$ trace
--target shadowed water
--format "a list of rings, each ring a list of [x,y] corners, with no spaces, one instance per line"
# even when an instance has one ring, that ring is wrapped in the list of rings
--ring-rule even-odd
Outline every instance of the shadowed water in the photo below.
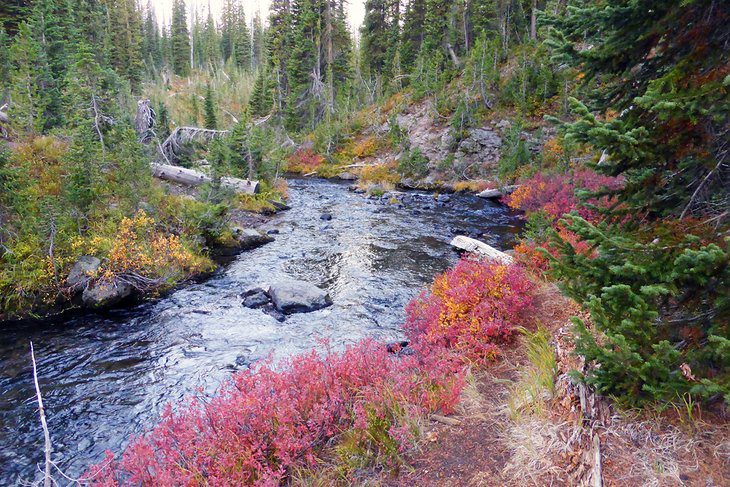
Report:
[[[155,423],[165,403],[179,401],[189,394],[211,394],[229,374],[271,354],[282,357],[318,347],[324,339],[336,348],[368,336],[385,342],[400,337],[405,304],[438,273],[446,269],[457,257],[448,244],[454,231],[479,230],[484,240],[498,248],[510,248],[519,229],[518,219],[501,206],[470,196],[454,196],[446,206],[423,210],[431,195],[415,194],[419,202],[402,208],[350,193],[343,184],[319,180],[291,180],[290,189],[291,210],[275,216],[266,228],[279,229],[275,242],[243,254],[209,280],[178,291],[158,301],[107,313],[78,316],[62,321],[0,326],[0,485],[13,485],[21,479],[32,479],[43,456],[43,439],[35,399],[28,343],[33,340],[54,451],[53,457],[68,474],[80,475],[88,464],[102,460],[105,448],[119,453],[133,434],[138,434]],[[307,280],[329,290],[335,305],[317,312],[289,316],[284,323],[241,305],[240,292],[251,285],[285,276]],[[319,218],[324,211],[334,215],[327,223]]]

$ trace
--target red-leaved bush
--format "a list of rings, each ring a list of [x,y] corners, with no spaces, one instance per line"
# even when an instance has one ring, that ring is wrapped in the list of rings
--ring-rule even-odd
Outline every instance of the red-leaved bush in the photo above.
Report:
[[[504,265],[471,257],[463,257],[454,268],[436,278],[429,292],[422,293],[418,299],[412,301],[406,308],[407,315],[406,330],[415,339],[434,345],[457,351],[465,360],[481,362],[495,358],[499,351],[498,344],[509,336],[516,326],[523,324],[531,307],[533,285],[521,267],[514,265]]]
[[[510,207],[528,212],[533,212],[541,210],[557,220],[567,213],[577,209],[580,216],[589,221],[595,221],[597,216],[595,211],[581,204],[576,194],[576,190],[582,189],[596,191],[605,188],[613,190],[621,188],[623,184],[623,179],[599,174],[589,169],[582,169],[566,174],[552,175],[546,176],[540,173],[520,182],[520,187],[511,194],[503,199]],[[599,207],[607,207],[611,202],[610,198],[604,197],[590,199],[587,203]]]
[[[288,480],[293,469],[316,466],[329,445],[341,438],[386,464],[413,445],[417,433],[412,419],[437,410],[448,414],[456,404],[464,384],[464,359],[481,361],[496,356],[499,344],[523,319],[531,304],[531,284],[520,267],[489,263],[472,258],[462,258],[454,269],[436,278],[429,293],[424,293],[408,305],[406,329],[413,354],[389,354],[384,346],[367,339],[341,352],[308,353],[273,367],[270,362],[234,375],[210,401],[194,398],[177,412],[167,409],[160,424],[144,436],[133,441],[119,460],[108,451],[106,461],[89,469],[85,478],[94,486],[198,486],[278,485]]]
[[[443,354],[423,352],[397,358],[387,353],[382,344],[365,341],[340,353],[318,354],[314,352],[294,358],[275,369],[266,364],[253,371],[237,373],[209,403],[195,398],[178,413],[166,410],[161,423],[148,434],[133,441],[119,461],[109,454],[106,461],[90,469],[87,475],[93,485],[106,486],[133,485],[151,486],[194,485],[236,486],[245,485],[278,485],[295,466],[314,466],[323,446],[332,438],[346,430],[366,440],[374,435],[388,434],[400,447],[406,448],[413,440],[411,431],[401,418],[440,409],[448,413],[456,403],[464,382],[458,362]],[[395,415],[394,410],[408,414]]]

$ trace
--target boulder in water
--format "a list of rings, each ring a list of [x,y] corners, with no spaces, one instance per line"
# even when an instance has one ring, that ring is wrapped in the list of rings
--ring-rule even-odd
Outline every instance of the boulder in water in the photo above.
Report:
[[[309,312],[318,310],[331,305],[332,301],[327,292],[308,282],[297,280],[282,280],[271,285],[268,292],[276,309],[281,312],[287,314]]]
[[[88,287],[83,291],[82,298],[82,302],[85,307],[97,309],[112,306],[120,302],[131,295],[133,291],[132,286],[124,282],[116,281],[111,282],[98,282]]]
[[[258,308],[263,306],[270,302],[270,298],[262,289],[261,291],[245,296],[243,302],[243,306],[250,308]]]

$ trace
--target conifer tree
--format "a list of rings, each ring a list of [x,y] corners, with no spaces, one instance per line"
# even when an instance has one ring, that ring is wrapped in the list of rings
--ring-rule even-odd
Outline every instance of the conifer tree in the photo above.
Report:
[[[686,394],[707,400],[723,397],[730,405],[730,243],[727,234],[729,204],[727,150],[729,110],[728,98],[727,53],[729,8],[711,0],[684,2],[663,2],[623,0],[597,5],[581,3],[568,10],[566,16],[550,19],[555,27],[550,40],[555,62],[579,66],[585,77],[587,102],[572,101],[577,121],[562,126],[568,139],[605,152],[606,157],[595,169],[624,179],[624,186],[612,194],[618,199],[607,221],[595,226],[573,214],[562,223],[589,245],[590,253],[581,253],[555,233],[553,242],[563,250],[554,267],[569,295],[588,306],[595,332],[590,332],[581,320],[577,320],[578,352],[598,364],[585,378],[600,390],[633,404],[651,400],[673,401]]]
[[[236,66],[248,71],[251,69],[251,58],[252,54],[251,47],[251,35],[247,23],[244,9],[242,4],[238,4],[235,17],[235,26],[233,38],[233,47]]]
[[[416,59],[420,52],[423,41],[426,5],[424,0],[409,0],[403,18],[403,25],[400,49],[400,62],[402,70],[409,73],[414,67]]]
[[[186,5],[184,0],[174,0],[173,5],[173,13],[170,33],[171,55],[171,62],[173,70],[178,76],[187,76],[190,71],[190,55],[191,51],[189,31],[188,32]]]
[[[252,22],[252,65],[255,70],[262,66],[265,61],[265,33],[262,19],[260,14],[257,10]]]
[[[163,64],[162,41],[159,28],[151,0],[148,0],[147,6],[145,10],[145,14],[143,26],[142,47],[142,51],[147,68],[149,72],[153,73],[162,68]]]
[[[204,112],[205,128],[214,130],[218,128],[217,111],[216,104],[213,91],[210,83],[207,83],[206,87],[206,91],[204,101]]]

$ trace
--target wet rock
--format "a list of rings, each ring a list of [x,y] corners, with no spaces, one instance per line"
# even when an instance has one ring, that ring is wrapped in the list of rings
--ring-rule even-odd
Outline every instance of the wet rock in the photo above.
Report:
[[[396,353],[398,352],[409,345],[409,341],[398,341],[396,342],[391,342],[386,344],[386,349],[388,353]]]
[[[233,230],[234,237],[236,238],[240,250],[247,250],[255,248],[274,241],[274,238],[255,229],[246,229],[239,227],[234,227]]]
[[[268,293],[274,305],[278,311],[287,314],[307,312],[315,311],[331,305],[332,301],[328,293],[313,284],[305,281],[295,280],[282,280],[271,285]]]
[[[252,362],[249,358],[243,355],[236,357],[235,361],[235,365],[239,367],[248,367]]]
[[[82,298],[82,302],[85,307],[97,309],[112,306],[120,302],[131,295],[133,290],[132,286],[123,282],[116,281],[109,283],[96,283],[88,287],[83,291]]]
[[[320,219],[324,221],[329,221],[333,218],[331,213],[324,213],[320,215]]]
[[[261,309],[264,313],[274,318],[279,322],[285,322],[286,318],[285,314],[278,310],[272,303],[269,303],[264,306]]]
[[[275,235],[280,233],[280,230],[278,229],[271,229],[266,232],[266,233],[270,235]]]
[[[447,203],[451,201],[451,197],[448,195],[444,194],[440,194],[439,196],[438,194],[437,201],[440,203]]]
[[[247,296],[243,299],[243,306],[250,308],[258,308],[263,306],[270,302],[269,296],[262,290],[261,291],[251,294]]]
[[[357,176],[354,174],[350,172],[343,172],[338,175],[338,179],[350,181],[357,180]]]
[[[291,209],[292,208],[288,205],[282,202],[275,200],[268,200],[269,203],[274,207],[277,212],[279,211],[283,211]]]
[[[101,262],[98,258],[91,256],[81,256],[72,267],[66,280],[68,285],[74,293],[80,292],[86,288],[93,274],[99,269]]]
[[[414,355],[416,351],[409,347],[409,341],[399,341],[397,342],[393,342],[386,344],[386,348],[387,352],[395,355],[399,357],[402,356],[407,356]]]

